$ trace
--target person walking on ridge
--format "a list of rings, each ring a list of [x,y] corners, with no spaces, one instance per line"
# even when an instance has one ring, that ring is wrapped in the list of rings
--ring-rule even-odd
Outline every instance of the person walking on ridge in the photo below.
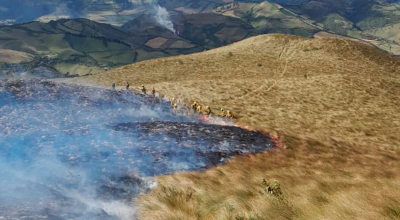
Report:
[[[202,113],[202,109],[201,105],[198,105],[197,108],[197,112],[200,116]]]
[[[146,94],[146,89],[143,83],[141,87],[143,88],[141,90],[143,94]]]
[[[233,119],[234,117],[232,113],[230,113],[232,112],[228,110],[226,116],[228,119]]]
[[[226,117],[226,114],[224,109],[222,108],[220,109],[221,113],[221,117],[223,118]]]
[[[196,101],[191,104],[191,108],[192,108],[194,113],[196,113],[197,108],[198,106]]]
[[[208,106],[206,106],[206,112],[205,112],[208,117],[211,117],[212,115],[212,111],[210,107]]]

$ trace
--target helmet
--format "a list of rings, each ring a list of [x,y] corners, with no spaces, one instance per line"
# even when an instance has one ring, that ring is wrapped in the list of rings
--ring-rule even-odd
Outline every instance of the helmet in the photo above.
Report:
[[[144,84],[142,84],[142,87],[144,87]]]
[[[173,102],[175,99],[176,98],[172,98]]]
[[[228,113],[230,113],[229,109],[227,112]]]
[[[197,104],[196,100],[194,103],[195,104]]]
[[[206,109],[210,109],[210,107],[208,106],[206,106]]]
[[[219,110],[224,111],[224,109],[222,108]]]

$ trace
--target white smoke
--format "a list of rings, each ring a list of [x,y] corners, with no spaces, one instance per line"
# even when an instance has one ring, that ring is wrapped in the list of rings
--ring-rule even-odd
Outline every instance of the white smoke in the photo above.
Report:
[[[79,192],[75,191],[68,191],[68,196],[75,199],[75,201],[78,201],[84,204],[89,208],[87,209],[99,210],[99,209],[104,211],[105,212],[110,216],[115,216],[119,218],[121,220],[131,220],[133,219],[135,215],[135,211],[134,207],[128,205],[117,201],[105,202],[98,200],[91,199],[84,195],[79,194]]]
[[[165,8],[158,5],[156,6],[155,7],[155,12],[156,10],[155,18],[158,24],[159,24],[169,30],[175,34],[176,34],[176,31],[170,17],[169,13]]]

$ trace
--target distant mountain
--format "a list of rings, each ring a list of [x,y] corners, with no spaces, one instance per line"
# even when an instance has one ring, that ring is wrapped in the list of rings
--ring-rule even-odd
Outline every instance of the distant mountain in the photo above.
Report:
[[[367,41],[378,47],[396,55],[400,55],[400,6],[399,1],[375,0],[351,0],[333,1],[316,0],[304,2],[298,5],[283,5],[289,10],[305,18],[310,19],[324,28],[325,30],[342,35]],[[285,3],[285,1],[280,2]]]
[[[0,27],[0,53],[8,56],[0,56],[0,69],[19,70],[28,70],[40,67],[45,67],[63,74],[76,74],[80,75],[101,72],[107,69],[148,59],[192,53],[202,51],[206,48],[214,48],[244,39],[256,35],[252,27],[239,19],[215,14],[199,14],[201,15],[180,16],[174,20],[182,22],[176,24],[180,32],[176,35],[156,22],[152,16],[144,15],[120,27],[99,23],[85,19],[63,19],[46,23],[36,22]]]
[[[179,36],[189,40],[193,42],[206,48],[211,48],[218,47],[222,45],[226,45],[258,34],[252,26],[237,18],[220,15],[213,13],[204,13],[198,14],[182,15],[176,18],[178,22],[175,25]]]
[[[170,31],[160,26],[151,15],[143,15],[123,25],[121,28],[131,33],[139,33],[142,35],[157,37],[162,35],[167,36],[171,39],[178,38],[186,39],[194,44],[199,45],[205,48],[213,48],[229,44],[253,36],[257,34],[252,26],[239,19],[216,14],[214,13],[203,13],[199,14],[193,14],[189,15],[181,14],[177,14],[171,17],[171,19],[174,24],[176,35],[175,35]]]
[[[158,4],[166,8],[170,11],[189,14],[196,13],[211,12],[214,7],[220,5],[225,4],[227,0],[138,0],[11,0],[4,0],[0,2],[0,25],[6,25],[36,21],[43,21],[47,22],[51,20],[78,18],[85,18],[99,22],[112,24],[117,26],[121,26],[128,21],[137,17],[143,14],[149,14],[154,13],[154,6]]]
[[[283,7],[277,4],[265,1],[260,3],[242,3],[230,4],[216,8],[214,13],[224,14],[222,15],[241,18],[242,20],[251,25],[260,33],[281,33],[297,35],[305,37],[311,37],[320,30],[318,28],[305,22],[301,19],[293,14],[288,13]]]
[[[308,37],[335,36],[331,34],[340,35],[336,37],[348,37],[372,44],[395,55],[400,55],[400,1],[369,0],[343,0],[337,1],[315,0],[274,0],[261,2],[257,1],[253,2],[243,0],[238,4],[229,3],[214,9],[214,12],[228,16],[238,17],[250,24],[258,31],[264,33],[286,33]]]
[[[24,69],[29,69],[41,66],[45,66],[65,74],[84,74],[102,71],[109,68],[135,62],[152,58],[169,56],[173,55],[191,53],[204,50],[202,47],[192,44],[185,40],[165,32],[160,32],[159,37],[163,37],[170,40],[175,43],[175,47],[163,48],[152,47],[147,43],[153,36],[137,33],[129,33],[117,27],[106,24],[97,23],[86,19],[75,19],[71,20],[65,19],[47,23],[33,22],[19,25],[0,27],[0,49],[7,50],[7,54],[11,54],[6,61],[4,57],[0,58],[0,62],[7,63],[22,63]],[[182,47],[181,44],[187,44],[191,46]]]
[[[121,25],[125,22],[135,17],[143,11],[148,10],[140,7],[144,5],[144,2],[151,2],[149,1],[127,0],[33,0],[13,0],[11,1],[5,0],[0,2],[0,24],[11,24],[29,22],[37,20],[40,21],[47,21],[65,18],[86,18],[100,22],[108,23],[116,25]]]

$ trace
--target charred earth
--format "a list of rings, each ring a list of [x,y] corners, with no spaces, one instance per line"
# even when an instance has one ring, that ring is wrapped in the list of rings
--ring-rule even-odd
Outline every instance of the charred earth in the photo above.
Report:
[[[134,210],[129,204],[138,193],[149,190],[155,183],[150,177],[156,175],[188,170],[197,170],[217,165],[238,154],[263,152],[273,147],[269,136],[259,132],[245,130],[238,127],[204,123],[195,117],[184,117],[176,115],[170,108],[169,103],[156,98],[144,96],[130,91],[119,91],[71,85],[42,80],[2,80],[0,84],[0,168],[0,217],[37,219],[42,217],[54,219],[130,219],[135,215]]]

